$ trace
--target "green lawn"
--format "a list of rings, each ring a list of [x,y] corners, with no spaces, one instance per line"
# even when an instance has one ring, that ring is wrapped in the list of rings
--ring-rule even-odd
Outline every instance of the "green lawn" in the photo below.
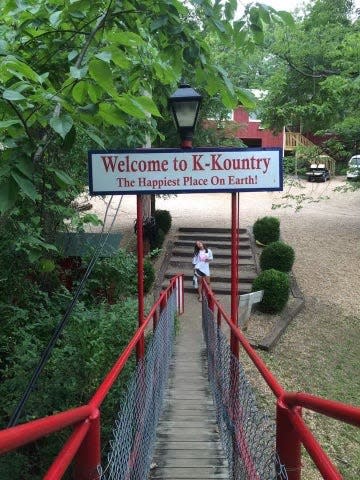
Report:
[[[360,406],[360,318],[345,316],[334,306],[321,304],[314,299],[307,301],[307,307],[291,324],[272,353],[260,352],[262,357],[284,388],[290,391],[301,391]],[[346,480],[360,480],[360,430],[320,415],[304,410],[304,418],[320,443],[340,470]],[[247,371],[258,393],[259,397],[273,412],[274,398],[257,374],[244,359],[246,372]],[[312,462],[305,457],[303,479],[313,480],[322,478],[318,471],[312,467]]]

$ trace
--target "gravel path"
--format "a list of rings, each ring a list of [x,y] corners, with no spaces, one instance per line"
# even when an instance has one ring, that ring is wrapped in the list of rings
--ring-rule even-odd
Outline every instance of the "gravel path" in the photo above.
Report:
[[[295,249],[296,257],[294,272],[299,285],[306,298],[318,299],[324,305],[334,305],[349,315],[360,315],[360,190],[346,193],[334,191],[336,187],[344,185],[343,179],[339,177],[325,183],[310,183],[302,181],[298,184],[286,184],[283,192],[252,192],[240,194],[240,227],[251,227],[257,218],[267,215],[277,216],[281,222],[281,234],[283,239]],[[156,204],[158,209],[170,210],[173,220],[172,232],[181,226],[229,227],[231,223],[231,194],[188,194],[166,199],[157,199]],[[120,210],[120,214],[114,225],[114,230],[128,233],[126,238],[131,238],[134,219],[136,218],[136,200],[134,196],[124,196]],[[303,204],[303,208],[296,212],[295,208],[297,195],[307,198]],[[95,210],[100,213],[104,211],[105,203],[101,200],[93,201]],[[288,203],[293,205],[272,210],[272,204]],[[289,195],[294,197],[285,199]]]

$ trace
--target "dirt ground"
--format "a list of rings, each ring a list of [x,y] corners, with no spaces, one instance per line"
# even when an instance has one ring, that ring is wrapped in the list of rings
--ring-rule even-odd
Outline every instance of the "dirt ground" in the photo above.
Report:
[[[240,194],[240,227],[251,227],[257,218],[267,215],[272,215],[280,218],[282,239],[295,249],[296,257],[294,273],[302,291],[307,298],[314,298],[339,307],[347,314],[360,315],[360,284],[359,280],[360,262],[360,191],[343,193],[333,190],[345,184],[343,178],[338,177],[326,183],[292,182],[285,184],[284,192],[252,192]],[[169,210],[173,219],[172,232],[181,226],[231,227],[231,206],[230,193],[213,194],[185,194],[156,200],[156,208]],[[113,227],[113,231],[122,231],[125,235],[125,242],[133,242],[133,223],[136,217],[136,200],[134,196],[124,196],[121,202],[119,213]],[[104,212],[105,202],[101,200],[93,200],[94,210],[100,213]],[[117,207],[120,197],[116,197],[109,210],[111,219]],[[297,202],[301,197],[305,199],[300,210],[296,211]],[[273,210],[272,205],[283,205]]]

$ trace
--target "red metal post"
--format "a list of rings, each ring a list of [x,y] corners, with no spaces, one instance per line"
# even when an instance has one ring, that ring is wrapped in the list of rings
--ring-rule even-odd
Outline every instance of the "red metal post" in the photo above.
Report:
[[[236,327],[238,324],[238,263],[237,259],[238,255],[238,215],[237,194],[232,192],[231,197],[231,318],[232,322]],[[238,358],[239,353],[239,343],[236,337],[231,332],[231,340],[230,344],[232,353]]]
[[[144,321],[144,261],[143,257],[144,253],[143,242],[143,219],[142,196],[137,194],[137,254],[138,276],[138,324],[140,328]],[[137,345],[137,360],[141,360],[144,356],[144,334],[143,334]]]
[[[80,447],[77,453],[75,460],[74,478],[77,480],[100,480],[99,469],[101,462],[100,433],[100,414],[99,410],[95,410],[93,414],[88,418],[91,423],[89,430]]]
[[[180,148],[185,149],[191,149],[193,145],[192,144],[192,140],[190,139],[182,139],[181,142]]]
[[[306,449],[317,467],[323,479],[330,480],[343,480],[343,477],[335,465],[331,461],[304,421],[299,413],[299,407],[295,408],[294,407],[287,411],[291,416],[291,422],[298,436],[299,440]]]
[[[238,442],[238,436],[239,432],[236,431],[238,427],[238,421],[237,416],[240,410],[239,403],[239,366],[238,362],[239,352],[239,342],[234,333],[231,329],[230,346],[232,354],[230,358],[230,399],[230,416],[235,428],[232,440],[232,454],[233,472],[232,479],[236,480],[240,470],[239,461],[239,449],[242,450],[242,444]],[[238,324],[238,211],[237,194],[232,192],[231,197],[231,322],[236,328]]]
[[[276,444],[277,452],[279,456],[281,464],[285,466],[289,480],[301,480],[301,442],[299,436],[290,419],[290,413],[288,409],[281,399],[277,399],[276,420]],[[301,416],[301,407],[294,407],[299,415]]]
[[[87,419],[86,421],[78,425],[74,430],[72,434],[67,441],[57,456],[48,470],[44,475],[43,480],[55,480],[62,479],[76,455],[90,427],[90,421]]]

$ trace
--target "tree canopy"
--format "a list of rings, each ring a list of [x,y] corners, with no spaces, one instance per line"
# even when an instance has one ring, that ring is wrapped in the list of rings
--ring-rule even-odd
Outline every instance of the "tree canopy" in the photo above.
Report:
[[[278,26],[271,37],[264,62],[270,64],[270,74],[264,83],[264,88],[269,92],[262,106],[262,117],[267,125],[276,130],[281,130],[283,126],[304,132],[336,134],[348,143],[349,150],[355,149],[360,137],[360,122],[358,118],[360,85],[359,80],[360,67],[358,51],[358,43],[360,39],[359,23],[354,16],[353,1],[343,0],[335,3],[328,0],[317,0],[309,3],[305,9],[303,16],[299,17],[292,28]],[[343,132],[351,129],[352,145],[349,136],[343,138]]]

